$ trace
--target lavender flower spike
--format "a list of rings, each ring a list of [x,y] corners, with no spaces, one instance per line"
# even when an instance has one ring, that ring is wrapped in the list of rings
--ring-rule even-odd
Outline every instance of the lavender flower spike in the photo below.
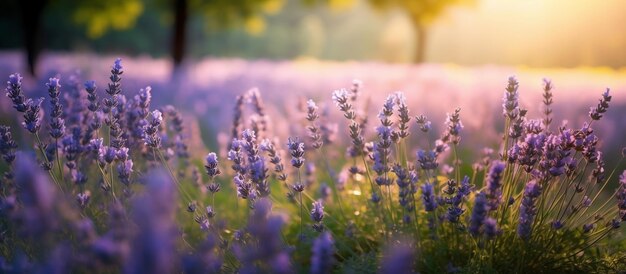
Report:
[[[517,233],[520,237],[524,239],[528,239],[531,235],[532,231],[532,227],[537,210],[535,204],[536,200],[541,193],[542,187],[534,180],[532,180],[526,184],[523,196],[520,207],[520,211],[519,222],[517,229]]]
[[[479,236],[481,233],[481,228],[486,220],[489,208],[487,198],[484,192],[481,192],[476,195],[468,229],[471,235],[475,236]]]
[[[502,174],[506,165],[502,162],[498,161],[494,161],[491,166],[486,178],[486,194],[489,201],[490,210],[496,210],[500,203],[502,199]]]
[[[287,145],[291,156],[292,156],[291,163],[295,168],[299,168],[303,165],[305,160],[303,156],[304,156],[304,143],[299,141],[297,138],[293,139],[289,137]]]
[[[208,175],[212,178],[216,177],[217,175],[221,174],[221,172],[218,166],[218,161],[217,156],[213,151],[206,156],[206,163],[205,168]]]
[[[25,129],[34,134],[38,132],[41,126],[41,119],[40,115],[41,105],[44,99],[45,98],[35,99],[36,100],[28,99],[26,102],[26,109],[24,115],[24,121],[22,124]]]
[[[319,237],[315,239],[312,249],[311,268],[310,273],[314,274],[318,274],[331,273],[335,263],[334,254],[335,253],[334,240],[329,232],[323,232]]]
[[[518,91],[519,84],[515,76],[509,76],[508,83],[504,93],[503,102],[503,114],[512,120],[516,119],[519,114]]]
[[[24,94],[23,94],[21,85],[22,77],[17,73],[10,75],[8,82],[7,80],[6,96],[12,100],[13,106],[18,112],[25,112],[27,109],[27,100]]]
[[[416,248],[406,243],[406,241],[398,241],[397,243],[391,246],[387,247],[384,252],[381,264],[381,268],[380,273],[407,274],[417,273],[415,271]]]
[[[434,193],[434,189],[432,184],[430,183],[425,183],[422,187],[422,198],[423,196],[425,210],[430,212],[435,210],[437,206],[437,202]]]
[[[592,120],[599,120],[607,110],[609,106],[609,102],[611,101],[612,96],[609,95],[609,93],[610,89],[607,88],[605,92],[602,94],[602,98],[599,101],[598,105],[594,108],[592,107],[590,110],[589,115]]]

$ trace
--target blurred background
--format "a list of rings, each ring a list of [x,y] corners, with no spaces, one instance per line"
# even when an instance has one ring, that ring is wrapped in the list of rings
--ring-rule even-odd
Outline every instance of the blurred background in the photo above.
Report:
[[[349,60],[401,63],[426,62],[478,65],[489,64],[540,67],[575,67],[584,66],[620,68],[626,64],[626,36],[622,33],[626,22],[626,2],[619,0],[590,1],[578,0],[369,0],[120,0],[94,1],[65,0],[5,0],[0,3],[0,30],[4,34],[0,40],[0,49],[24,52],[32,64],[36,64],[40,55],[49,52],[120,54],[169,59],[176,64],[205,57],[285,60],[303,58],[344,61]]]
[[[355,77],[364,81],[363,91],[373,103],[368,110],[374,115],[387,94],[400,90],[406,93],[412,114],[427,113],[435,125],[442,125],[446,113],[458,106],[462,107],[468,142],[473,150],[497,144],[502,130],[501,99],[508,75],[518,75],[522,106],[529,109],[530,118],[541,117],[542,78],[553,79],[555,124],[566,120],[572,128],[579,128],[588,119],[587,113],[609,86],[613,97],[610,110],[600,123],[595,124],[610,163],[616,163],[620,148],[625,145],[626,113],[626,0],[333,0],[114,0],[98,1],[64,0],[2,0],[0,4],[0,73],[5,77],[14,72],[25,74],[25,85],[32,94],[45,94],[44,78],[60,75],[65,82],[73,74],[82,79],[95,79],[104,90],[112,61],[118,56],[124,58],[124,91],[129,97],[147,85],[152,85],[156,104],[172,104],[182,109],[209,147],[215,147],[220,141],[219,133],[228,131],[235,96],[255,87],[259,88],[275,117],[274,126],[282,136],[298,134],[291,124],[278,118],[298,112],[297,106],[307,97],[328,103],[332,90],[350,86]],[[13,112],[5,99],[0,105],[0,113],[6,117]]]

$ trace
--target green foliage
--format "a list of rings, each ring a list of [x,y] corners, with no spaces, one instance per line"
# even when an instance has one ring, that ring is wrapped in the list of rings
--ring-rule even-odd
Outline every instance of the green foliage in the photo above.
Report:
[[[432,23],[434,21],[446,11],[450,6],[462,4],[471,4],[475,0],[403,0],[368,0],[374,6],[381,9],[398,8],[406,12],[414,23],[424,25]]]

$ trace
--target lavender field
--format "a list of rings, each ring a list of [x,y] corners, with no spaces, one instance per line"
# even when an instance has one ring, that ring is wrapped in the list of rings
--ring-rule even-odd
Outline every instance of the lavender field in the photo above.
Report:
[[[509,67],[463,67],[447,65],[392,65],[376,63],[341,63],[307,60],[284,62],[207,59],[183,68],[173,76],[167,63],[157,59],[104,57],[89,55],[47,55],[41,80],[18,74],[25,68],[13,65],[17,54],[4,52],[2,70],[7,82],[1,106],[0,151],[2,155],[2,273],[66,273],[70,272],[123,273],[447,273],[555,271],[560,272],[618,272],[626,267],[623,222],[626,218],[626,176],[623,159],[626,90],[623,72],[586,69],[535,70]]]
[[[626,46],[624,0],[556,0],[544,1],[498,0],[118,0],[96,1],[52,0],[0,0],[0,215],[0,273],[64,274],[69,273],[180,274],[203,273],[271,274],[554,273],[626,273]]]

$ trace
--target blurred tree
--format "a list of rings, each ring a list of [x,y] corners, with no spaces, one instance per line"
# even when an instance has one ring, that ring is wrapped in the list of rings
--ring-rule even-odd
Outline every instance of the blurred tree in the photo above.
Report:
[[[262,13],[273,13],[277,12],[281,9],[284,0],[171,0],[173,5],[174,15],[174,24],[172,37],[171,54],[175,67],[179,66],[183,60],[185,55],[187,44],[187,26],[189,19],[189,11],[196,12],[204,18],[206,23],[209,28],[220,28],[229,27],[243,22],[246,29],[249,33],[257,34],[263,31],[265,27],[265,23],[261,16]]]
[[[91,38],[98,38],[104,35],[109,29],[120,30],[128,29],[134,26],[138,18],[144,12],[144,3],[140,0],[118,0],[96,1],[82,1],[79,0],[70,2],[74,2],[73,19],[76,23],[86,26],[87,36]]]
[[[475,2],[472,0],[368,0],[375,7],[381,9],[398,8],[407,13],[414,27],[416,38],[416,42],[414,58],[414,63],[420,63],[425,61],[425,54],[428,38],[428,27],[451,6],[461,4],[469,4]]]

